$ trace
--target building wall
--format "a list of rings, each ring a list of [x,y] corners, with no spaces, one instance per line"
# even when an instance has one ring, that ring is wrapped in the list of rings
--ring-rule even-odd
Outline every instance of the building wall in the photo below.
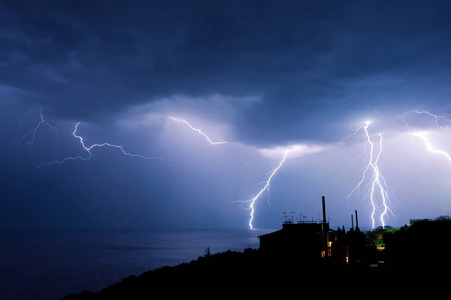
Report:
[[[298,262],[302,262],[310,264],[318,264],[321,260],[321,255],[324,248],[324,235],[322,231],[323,224],[315,223],[309,223],[305,224],[284,224],[283,229],[266,235],[260,236],[260,249],[262,253],[273,258],[277,258],[283,260],[289,260]],[[332,253],[328,253],[329,257]]]

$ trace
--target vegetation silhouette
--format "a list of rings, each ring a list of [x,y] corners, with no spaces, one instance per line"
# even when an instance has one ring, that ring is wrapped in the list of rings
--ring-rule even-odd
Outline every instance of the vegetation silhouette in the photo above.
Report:
[[[96,293],[89,291],[66,296],[64,300],[85,299],[143,299],[182,296],[206,297],[213,298],[225,297],[244,298],[248,297],[293,296],[311,295],[315,293],[322,296],[334,296],[351,293],[354,297],[371,294],[378,295],[386,294],[409,296],[418,296],[420,292],[426,292],[429,297],[434,293],[439,295],[448,289],[449,269],[451,265],[449,254],[451,243],[451,220],[448,216],[430,220],[419,221],[399,229],[381,229],[365,233],[357,229],[346,232],[344,228],[337,230],[336,243],[349,246],[350,261],[348,266],[335,266],[331,264],[313,264],[288,256],[269,256],[256,249],[246,249],[242,252],[229,251],[212,255],[207,247],[205,255],[195,260],[172,267],[165,267],[143,273],[138,276],[131,276]],[[382,258],[386,264],[374,264]]]
[[[433,220],[420,220],[415,222],[410,226],[405,226],[397,230],[390,230],[385,233],[383,239],[386,247],[385,252],[386,261],[391,267],[410,269],[416,269],[430,273],[435,271],[448,272],[451,265],[451,258],[450,254],[451,246],[451,218],[448,216],[441,216]]]

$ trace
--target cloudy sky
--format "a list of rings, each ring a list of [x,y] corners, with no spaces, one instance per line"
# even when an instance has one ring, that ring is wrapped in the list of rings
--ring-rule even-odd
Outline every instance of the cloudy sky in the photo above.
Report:
[[[326,196],[328,215],[332,226],[350,226],[350,216],[357,208],[361,227],[405,224],[411,218],[431,218],[451,213],[451,160],[446,151],[451,152],[451,101],[451,4],[446,1],[159,1],[5,1],[0,2],[0,230],[59,229],[102,229],[247,228],[253,211],[253,227],[279,227],[284,216],[310,220],[320,218],[322,195]]]

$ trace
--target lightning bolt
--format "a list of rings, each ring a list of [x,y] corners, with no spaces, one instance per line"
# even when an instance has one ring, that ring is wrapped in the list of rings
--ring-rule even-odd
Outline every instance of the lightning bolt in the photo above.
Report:
[[[427,150],[432,153],[440,155],[444,157],[450,162],[451,162],[451,157],[446,151],[437,149],[434,147],[428,137],[426,132],[416,132],[411,134],[414,136],[422,140],[424,143]],[[446,122],[450,123],[450,120],[448,119],[449,115],[445,116],[437,115],[432,113],[428,111],[415,111],[419,114],[426,114],[433,118],[434,119],[434,123],[436,127],[442,130],[445,130],[450,128],[447,126],[442,126],[439,124],[439,120],[442,120]]]
[[[446,152],[442,150],[438,150],[434,148],[434,147],[429,140],[425,132],[415,132],[417,133],[413,133],[413,136],[420,138],[424,143],[426,147],[427,150],[435,154],[439,154],[443,156],[449,161],[451,162],[451,156]]]
[[[267,181],[263,182],[264,184],[263,188],[251,199],[250,200],[238,201],[234,201],[237,202],[248,202],[250,203],[249,207],[250,211],[249,228],[253,230],[253,224],[255,209],[254,205],[264,191],[269,190],[270,184],[272,179],[277,172],[282,166],[288,156],[289,150],[285,150],[282,160],[278,163],[278,165],[270,174]]]
[[[42,113],[42,108],[40,108],[40,120],[35,127],[29,130],[24,136],[14,143],[7,146],[10,147],[19,144],[23,142],[28,139],[30,140],[25,144],[29,149],[28,160],[30,160],[30,158],[31,152],[33,148],[32,145],[35,143],[36,139],[36,135],[41,126],[46,126],[51,129],[55,132],[56,136],[58,136],[58,132],[56,128],[56,127],[51,126],[44,118],[43,111]],[[21,121],[21,124],[24,119],[30,115],[30,108],[27,114]]]
[[[167,117],[172,120],[177,122],[181,122],[185,124],[191,129],[196,132],[205,137],[205,138],[210,144],[215,145],[223,144],[227,144],[228,143],[224,141],[218,142],[214,142],[204,133],[199,129],[194,127],[184,119],[180,119],[170,116]]]
[[[390,189],[386,183],[384,176],[380,172],[378,164],[383,148],[383,140],[382,135],[378,133],[377,136],[379,137],[378,150],[379,151],[375,152],[375,144],[371,139],[368,130],[370,123],[368,120],[365,124],[356,129],[355,135],[360,130],[364,131],[366,143],[365,148],[369,147],[369,160],[362,174],[362,178],[350,193],[343,199],[349,199],[356,191],[360,190],[362,186],[367,180],[368,173],[371,173],[371,177],[366,185],[364,191],[369,185],[370,187],[365,194],[369,199],[372,209],[371,217],[372,227],[375,228],[376,218],[376,214],[380,211],[379,219],[383,227],[385,227],[385,219],[388,215],[388,212],[393,213],[389,206],[390,200],[388,190]],[[378,198],[380,198],[380,203],[378,206]]]
[[[91,151],[93,148],[110,147],[118,149],[126,156],[135,157],[148,160],[153,159],[157,159],[167,164],[169,164],[164,160],[157,157],[149,157],[138,154],[135,154],[127,152],[123,149],[123,146],[121,146],[109,143],[93,144],[90,147],[86,146],[82,136],[77,135],[78,128],[81,122],[77,122],[74,129],[72,135],[79,140],[81,145],[83,149],[78,156],[70,157],[66,157],[60,161],[56,160],[38,166],[38,168],[54,164],[62,164],[67,161],[72,160],[70,161],[79,160],[87,160],[91,159],[93,155]],[[87,155],[84,156],[82,155],[85,151]]]
[[[439,124],[439,120],[442,120],[446,122],[450,123],[450,120],[448,119],[449,115],[443,116],[438,115],[431,113],[428,111],[418,111],[417,109],[416,113],[419,114],[426,114],[430,116],[434,119],[434,122],[437,127],[441,129],[448,129],[448,126],[444,127]]]

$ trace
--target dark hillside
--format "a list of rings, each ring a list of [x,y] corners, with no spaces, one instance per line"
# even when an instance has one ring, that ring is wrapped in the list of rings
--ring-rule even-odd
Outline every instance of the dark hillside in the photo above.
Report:
[[[289,257],[267,257],[257,250],[247,249],[243,252],[227,252],[210,255],[209,253],[189,263],[184,263],[174,267],[166,267],[144,273],[138,276],[131,276],[97,293],[89,292],[67,296],[64,300],[83,299],[145,299],[182,296],[187,297],[191,296],[205,298],[230,297],[237,298],[256,297],[317,295],[322,297],[353,293],[351,298],[361,295],[394,295],[413,296],[419,293],[439,294],[447,290],[449,280],[451,231],[451,221],[447,217],[429,221],[422,221],[395,231],[387,231],[384,237],[386,248],[386,264],[375,268],[360,264],[352,264],[348,266],[334,267],[327,265],[300,264]]]

